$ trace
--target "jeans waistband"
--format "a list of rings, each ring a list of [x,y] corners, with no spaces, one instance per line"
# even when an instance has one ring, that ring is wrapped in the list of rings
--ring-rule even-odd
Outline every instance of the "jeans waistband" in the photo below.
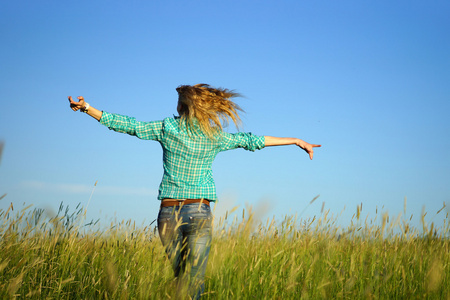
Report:
[[[163,199],[161,202],[161,207],[175,206],[179,206],[188,204],[197,203],[203,203],[209,206],[210,206],[210,201],[207,199]]]

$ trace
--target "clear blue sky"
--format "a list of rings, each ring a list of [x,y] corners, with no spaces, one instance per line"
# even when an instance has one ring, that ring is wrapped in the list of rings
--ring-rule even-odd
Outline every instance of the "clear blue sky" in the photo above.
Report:
[[[269,148],[253,153],[240,149],[219,154],[213,166],[220,203],[215,207],[220,212],[236,205],[244,209],[246,203],[255,207],[265,207],[265,217],[300,214],[316,194],[320,196],[301,217],[319,215],[323,201],[332,214],[342,213],[341,220],[348,221],[359,203],[363,203],[363,216],[375,217],[376,208],[393,216],[404,213],[404,199],[407,198],[406,218],[413,214],[412,222],[419,227],[422,207],[428,212],[427,221],[442,224],[446,213],[436,214],[445,201],[450,206],[450,3],[445,1],[72,1],[7,1],[0,3],[1,66],[0,71],[0,139],[5,142],[0,168],[0,195],[8,193],[0,202],[0,208],[7,208],[11,202],[18,208],[24,203],[56,211],[61,201],[74,208],[80,202],[86,206],[95,182],[99,181],[88,206],[88,217],[107,222],[114,217],[147,224],[155,219],[158,211],[157,190],[162,174],[162,152],[159,144],[112,132],[87,116],[69,109],[67,95],[82,96],[93,106],[102,110],[133,116],[142,121],[158,120],[176,113],[176,87],[181,84],[207,83],[236,90],[246,96],[238,102],[246,111],[243,130],[260,135],[292,136],[323,145],[316,153],[312,162],[304,152],[292,146]]]

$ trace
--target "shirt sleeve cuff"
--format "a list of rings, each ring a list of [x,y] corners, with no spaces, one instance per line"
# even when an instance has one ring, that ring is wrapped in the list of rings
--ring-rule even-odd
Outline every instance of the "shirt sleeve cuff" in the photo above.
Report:
[[[99,119],[100,124],[104,125],[108,127],[110,126],[110,123],[112,119],[112,115],[110,113],[103,111],[100,120]]]
[[[261,136],[260,139],[260,145],[259,143],[260,148],[258,149],[262,149],[265,148],[265,136]]]
[[[264,148],[265,148],[265,136],[258,136],[257,140],[255,144],[256,144],[256,149],[260,150]]]

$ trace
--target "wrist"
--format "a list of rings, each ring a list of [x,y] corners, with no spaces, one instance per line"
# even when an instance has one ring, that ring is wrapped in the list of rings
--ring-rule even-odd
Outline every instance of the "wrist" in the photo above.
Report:
[[[305,141],[304,143],[304,141],[300,139],[296,139],[296,143],[295,144],[300,147],[303,148],[304,148]]]
[[[81,112],[88,113],[88,111],[90,107],[89,103],[85,102],[81,109],[80,110]]]

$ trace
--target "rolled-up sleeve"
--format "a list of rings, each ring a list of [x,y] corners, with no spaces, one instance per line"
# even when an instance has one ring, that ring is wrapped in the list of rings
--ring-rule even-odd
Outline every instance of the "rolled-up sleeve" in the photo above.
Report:
[[[246,150],[253,151],[263,149],[265,146],[265,136],[260,136],[254,135],[251,133],[243,133],[241,132],[232,134],[223,132],[222,136],[222,140],[221,151],[224,151],[238,148],[242,148]]]
[[[143,122],[139,121],[132,117],[125,116],[117,114],[112,114],[107,112],[103,112],[101,119],[99,121],[100,123],[108,128],[117,132],[124,133],[146,140],[156,140],[160,141],[162,134],[162,121]]]

